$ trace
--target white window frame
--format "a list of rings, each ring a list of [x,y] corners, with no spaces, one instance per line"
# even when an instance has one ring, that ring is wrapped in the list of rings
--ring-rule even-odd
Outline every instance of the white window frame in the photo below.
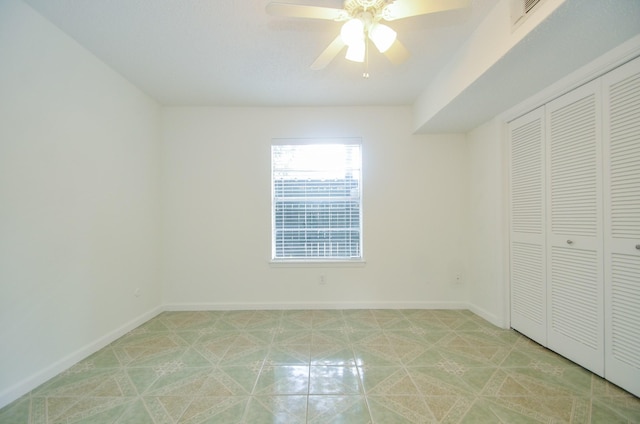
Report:
[[[292,265],[315,265],[319,264],[338,265],[364,264],[363,243],[363,207],[362,196],[363,192],[362,181],[362,140],[359,138],[311,138],[307,139],[273,139],[271,147],[271,197],[272,201],[271,210],[272,223],[271,234],[271,263],[276,265],[281,264],[289,266]],[[274,168],[274,149],[278,146],[330,145],[337,145],[355,145],[359,146],[358,153],[359,167],[358,171],[359,175],[357,200],[359,200],[359,206],[358,229],[359,239],[358,244],[359,256],[337,256],[327,255],[293,256],[277,256],[276,217],[276,206],[279,201],[276,197],[276,175],[277,169]],[[309,202],[318,201],[317,198],[310,197]]]

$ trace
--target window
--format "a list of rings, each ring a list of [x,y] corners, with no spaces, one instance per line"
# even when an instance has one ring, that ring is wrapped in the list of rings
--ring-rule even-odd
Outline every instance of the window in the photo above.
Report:
[[[334,140],[273,140],[272,149],[272,259],[277,260],[321,260],[362,260],[361,179],[361,140]]]

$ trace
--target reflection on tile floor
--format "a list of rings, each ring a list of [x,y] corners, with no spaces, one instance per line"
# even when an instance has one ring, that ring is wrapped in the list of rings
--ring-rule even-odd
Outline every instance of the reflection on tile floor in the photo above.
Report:
[[[156,423],[512,423],[640,423],[640,400],[563,358],[543,348],[514,331],[498,329],[468,311],[400,310],[322,310],[298,311],[165,312],[1,410],[0,423]]]

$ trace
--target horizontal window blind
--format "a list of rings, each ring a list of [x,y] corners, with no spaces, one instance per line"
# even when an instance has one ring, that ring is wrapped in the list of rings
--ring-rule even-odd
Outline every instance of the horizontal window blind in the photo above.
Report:
[[[361,237],[361,145],[357,143],[342,144],[333,142],[318,144],[309,143],[285,144],[272,144],[273,235],[272,239],[273,259],[288,260],[341,260],[362,258]]]

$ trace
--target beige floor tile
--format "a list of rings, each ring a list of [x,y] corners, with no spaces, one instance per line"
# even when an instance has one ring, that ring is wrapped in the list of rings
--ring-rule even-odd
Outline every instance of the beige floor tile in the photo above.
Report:
[[[427,423],[436,423],[437,419],[433,415],[422,397],[418,396],[369,396],[367,398],[373,422],[382,424]]]
[[[309,395],[341,395],[360,394],[362,391],[358,370],[355,366],[310,366],[309,391]]]
[[[254,394],[263,396],[280,395],[298,395],[303,394],[305,395],[309,393],[309,365],[296,365],[270,366],[266,365],[261,371],[254,390]]]
[[[164,312],[0,410],[0,424],[79,423],[155,424],[164,423],[385,423],[640,423],[640,399],[517,333],[495,327],[468,311],[444,310],[290,310],[281,311],[214,311]]]
[[[295,396],[255,396],[250,399],[244,419],[244,423],[251,424],[265,423],[274,424],[305,424],[307,415],[307,395]]]
[[[338,423],[361,424],[368,424],[372,422],[368,407],[364,396],[360,395],[349,395],[337,396],[333,395],[327,396],[316,396],[310,395],[308,401],[307,423],[312,424],[334,424]]]

